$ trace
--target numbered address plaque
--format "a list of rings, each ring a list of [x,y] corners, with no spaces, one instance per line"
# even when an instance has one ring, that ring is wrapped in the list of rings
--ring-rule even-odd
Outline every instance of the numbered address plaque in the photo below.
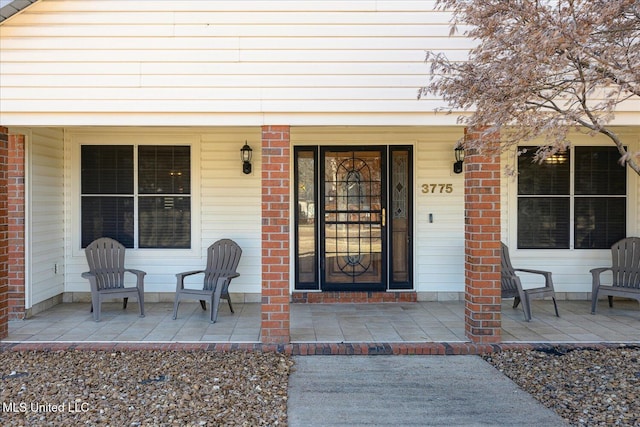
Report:
[[[437,183],[439,184],[421,184],[421,192],[424,194],[445,194],[453,192],[453,184]]]

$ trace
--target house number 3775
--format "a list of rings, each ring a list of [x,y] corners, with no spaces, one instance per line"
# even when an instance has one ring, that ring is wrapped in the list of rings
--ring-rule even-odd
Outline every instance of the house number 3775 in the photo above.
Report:
[[[432,193],[432,194],[439,193],[443,194],[444,193],[453,193],[453,184],[422,184],[421,189],[423,194],[427,194]]]

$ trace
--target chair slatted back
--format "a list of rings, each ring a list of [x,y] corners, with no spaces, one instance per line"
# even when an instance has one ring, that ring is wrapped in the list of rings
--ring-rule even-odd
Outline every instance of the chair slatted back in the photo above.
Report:
[[[222,239],[212,244],[208,249],[207,264],[205,271],[204,284],[204,290],[210,290],[214,289],[220,277],[236,273],[242,252],[242,250],[237,243],[229,239]]]
[[[519,296],[518,290],[516,282],[517,278],[515,271],[510,260],[509,251],[507,246],[501,242],[501,285],[502,297],[510,297]]]
[[[114,239],[108,238],[99,238],[91,243],[85,250],[85,252],[90,272],[96,275],[96,281],[98,286],[98,290],[124,288],[124,275],[125,269],[124,265],[125,251],[125,247]]]
[[[629,288],[640,289],[640,237],[629,237],[619,241],[611,246],[612,256],[612,261],[613,283],[614,286]]]

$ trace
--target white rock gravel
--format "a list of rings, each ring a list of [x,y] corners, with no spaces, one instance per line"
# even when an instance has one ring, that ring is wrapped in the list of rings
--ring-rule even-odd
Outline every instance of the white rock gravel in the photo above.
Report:
[[[640,349],[631,347],[622,347],[596,350],[555,348],[548,351],[525,350],[505,351],[484,356],[485,359],[514,381],[524,390],[572,424],[578,426],[640,426]]]
[[[287,389],[289,372],[293,362],[288,356],[276,353],[180,351],[141,351],[120,352],[89,351],[19,352],[8,351],[0,353],[0,426],[78,426],[82,425],[127,426],[213,426],[224,425],[257,426],[262,425],[275,426],[287,424]]]

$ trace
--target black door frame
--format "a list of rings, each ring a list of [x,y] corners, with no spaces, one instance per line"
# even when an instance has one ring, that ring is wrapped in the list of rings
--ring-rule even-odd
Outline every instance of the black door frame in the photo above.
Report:
[[[357,145],[339,146],[326,145],[321,146],[295,146],[294,151],[294,234],[295,238],[294,245],[295,290],[350,291],[378,291],[409,290],[414,289],[413,280],[413,234],[415,227],[413,220],[413,185],[413,147],[409,145],[373,145],[361,146]],[[386,209],[386,223],[383,244],[385,245],[384,272],[382,279],[382,286],[372,289],[361,286],[350,288],[343,285],[338,289],[328,289],[324,284],[324,264],[324,257],[321,241],[325,239],[323,226],[324,204],[321,200],[323,196],[324,179],[319,172],[324,170],[324,152],[329,151],[361,151],[359,150],[380,151],[385,166],[382,173],[385,184],[385,196],[382,202]],[[394,281],[392,275],[391,268],[394,255],[390,239],[393,229],[389,207],[392,203],[392,191],[388,188],[391,184],[392,165],[391,160],[393,150],[404,151],[408,153],[407,176],[406,182],[408,235],[406,245],[406,257],[408,274],[406,280],[400,281]],[[298,157],[300,152],[308,152],[307,157],[312,159],[314,165],[313,178],[315,185],[315,205],[313,218],[306,217],[298,207],[299,194],[300,190]],[[301,272],[301,265],[299,241],[299,227],[302,221],[308,226],[311,221],[315,238],[315,273],[311,279],[307,273],[303,279]]]

